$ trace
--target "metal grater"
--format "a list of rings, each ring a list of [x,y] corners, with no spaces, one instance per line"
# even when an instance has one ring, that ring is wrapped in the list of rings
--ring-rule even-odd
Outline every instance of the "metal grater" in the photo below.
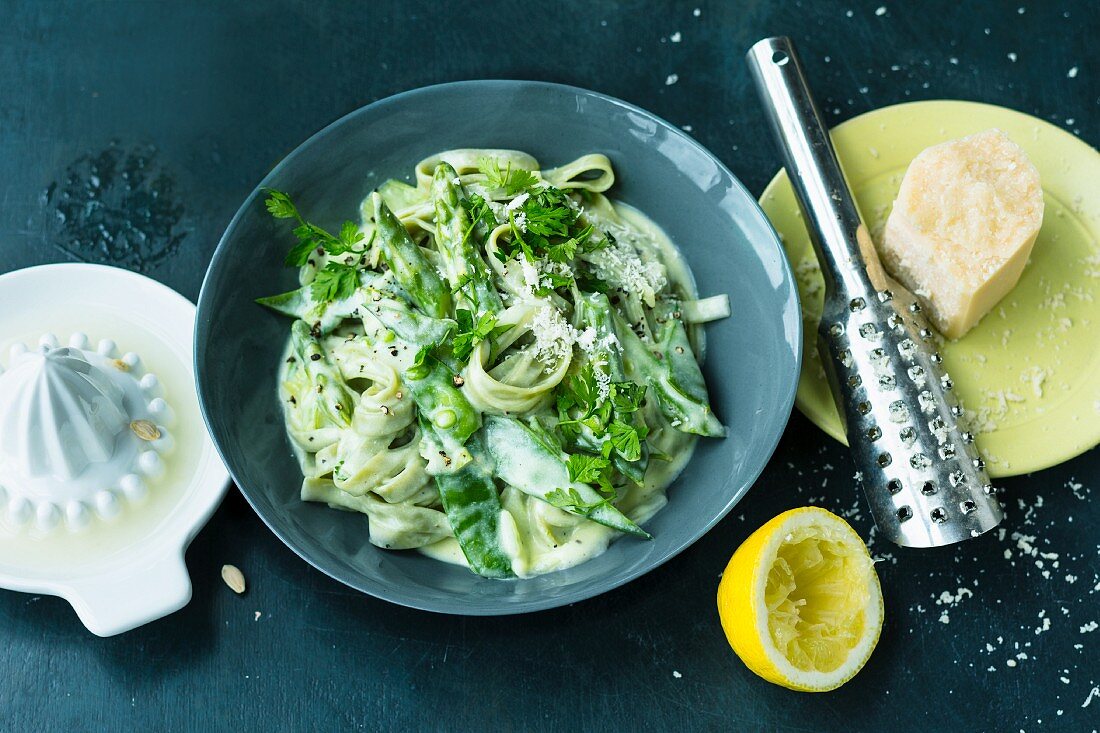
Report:
[[[980,535],[1000,524],[1003,511],[967,428],[949,376],[944,372],[931,330],[914,296],[886,275],[845,180],[821,116],[813,100],[792,42],[786,36],[761,40],[750,49],[747,60],[802,211],[825,279],[826,292],[818,345],[879,532],[901,546],[926,547],[946,545]]]

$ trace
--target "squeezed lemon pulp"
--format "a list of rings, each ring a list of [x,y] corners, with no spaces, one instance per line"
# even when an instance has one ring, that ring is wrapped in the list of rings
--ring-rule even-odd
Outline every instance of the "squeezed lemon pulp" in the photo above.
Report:
[[[769,632],[773,643],[792,665],[804,671],[830,672],[841,666],[866,632],[866,610],[869,600],[868,573],[873,571],[866,553],[861,553],[835,531],[818,527],[801,527],[791,531],[778,548],[775,560],[768,573],[765,590]]]

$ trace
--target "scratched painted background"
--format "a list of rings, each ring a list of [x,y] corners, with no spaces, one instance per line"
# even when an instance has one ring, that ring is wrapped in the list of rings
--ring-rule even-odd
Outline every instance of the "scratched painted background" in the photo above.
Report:
[[[844,513],[866,537],[870,529],[845,451],[796,414],[768,471],[733,514],[682,556],[628,587],[573,607],[519,618],[465,619],[410,611],[359,595],[313,571],[270,534],[234,491],[186,555],[196,594],[184,611],[116,639],[95,639],[61,600],[0,591],[0,730],[676,730],[1088,731],[1100,724],[1100,558],[1100,456],[1096,452],[1041,474],[1003,482],[1010,511],[1004,534],[939,551],[906,551],[875,545],[888,613],[881,642],[866,670],[839,692],[807,697],[771,686],[750,675],[726,646],[712,598],[725,559],[750,531],[783,509],[812,502]],[[5,27],[0,55],[0,271],[72,259],[111,262],[144,271],[194,299],[218,236],[252,186],[299,141],[348,110],[402,90],[436,82],[483,77],[540,79],[579,85],[624,98],[686,127],[758,193],[777,167],[741,57],[753,40],[783,32],[795,37],[829,119],[837,122],[883,105],[918,99],[963,98],[1010,106],[1068,128],[1095,146],[1100,139],[1100,13],[1095,2],[653,2],[417,2],[331,3],[270,0],[238,3],[0,2]],[[240,565],[251,583],[247,595],[237,598],[218,579],[225,562]]]

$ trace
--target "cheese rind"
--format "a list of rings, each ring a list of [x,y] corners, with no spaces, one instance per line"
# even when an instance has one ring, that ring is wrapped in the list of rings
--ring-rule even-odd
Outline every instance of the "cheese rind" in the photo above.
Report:
[[[920,152],[908,168],[885,228],[880,256],[888,272],[920,298],[934,326],[952,340],[965,334],[1016,285],[1029,257],[1042,222],[1043,198],[1038,172],[1021,149],[999,130],[988,130],[971,136],[937,145]]]

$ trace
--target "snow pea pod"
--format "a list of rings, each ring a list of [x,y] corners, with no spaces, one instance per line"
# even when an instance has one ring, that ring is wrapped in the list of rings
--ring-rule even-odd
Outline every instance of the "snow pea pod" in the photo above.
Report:
[[[596,338],[588,358],[594,368],[604,371],[612,382],[622,382],[626,379],[620,344],[612,315],[612,309],[606,294],[596,292],[583,294],[577,300],[577,313],[582,324],[595,330]],[[649,461],[649,446],[643,439],[640,443],[641,455],[636,461],[629,461],[616,451],[611,454],[612,465],[622,474],[636,483],[642,483]],[[581,425],[578,435],[578,447],[599,453],[603,442],[596,438],[589,426]],[[630,416],[623,416],[613,409],[613,417],[624,418],[636,426],[641,419],[640,412]]]
[[[321,415],[333,424],[343,427],[350,427],[356,398],[346,385],[340,372],[326,357],[318,341],[312,334],[309,326],[304,321],[296,320],[291,327],[293,353],[304,369],[312,383],[317,385],[316,406]]]
[[[398,283],[409,295],[415,304],[429,315],[439,318],[446,317],[450,308],[450,293],[435,269],[413,241],[404,227],[376,191],[371,197],[375,208],[375,224],[382,255],[392,271]]]
[[[484,463],[484,450],[476,436],[466,445],[473,458],[456,469],[448,468],[434,475],[442,504],[456,539],[472,570],[483,577],[503,578],[512,576],[511,560],[503,548],[500,539],[500,520],[503,509],[493,476]],[[431,453],[442,450],[444,444],[433,423],[421,416],[420,423],[426,446]]]
[[[445,274],[452,288],[458,291],[458,297],[476,313],[485,312],[498,312],[503,309],[503,303],[491,281],[489,269],[477,248],[478,237],[472,226],[468,212],[461,204],[465,194],[454,167],[442,161],[436,168],[431,188],[431,193],[436,215],[436,242],[444,264]]]
[[[485,417],[482,435],[495,464],[495,472],[502,480],[529,495],[555,505],[572,514],[585,517],[600,524],[637,537],[651,539],[651,535],[624,515],[589,485],[570,480],[564,454],[547,445],[525,423],[510,417],[491,415]],[[582,506],[564,505],[551,500],[551,494],[558,490],[576,492]]]
[[[712,437],[725,437],[726,429],[713,414],[706,396],[705,385],[700,393],[696,379],[701,380],[701,373],[692,353],[686,345],[686,333],[668,333],[667,328],[683,330],[683,324],[677,319],[670,319],[662,333],[664,337],[659,345],[661,358],[625,324],[618,328],[625,355],[634,373],[648,385],[650,394],[656,397],[660,409],[673,427],[682,432]],[[686,364],[687,358],[695,365]],[[683,353],[677,352],[678,347],[683,349]]]

